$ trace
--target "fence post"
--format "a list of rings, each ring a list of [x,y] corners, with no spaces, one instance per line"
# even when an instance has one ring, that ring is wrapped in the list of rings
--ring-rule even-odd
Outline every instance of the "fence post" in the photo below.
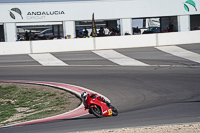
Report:
[[[158,38],[158,33],[156,33],[156,47],[160,46],[159,45]]]
[[[94,50],[96,50],[96,40],[94,36],[93,38],[93,42]]]
[[[33,52],[32,44],[32,40],[30,40],[30,54],[34,53]]]

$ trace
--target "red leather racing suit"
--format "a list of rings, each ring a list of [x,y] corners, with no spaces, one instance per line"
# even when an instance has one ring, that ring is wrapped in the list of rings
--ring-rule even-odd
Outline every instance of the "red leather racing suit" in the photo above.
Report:
[[[89,96],[92,98],[96,98],[97,96],[97,99],[103,102],[105,102],[107,101],[103,98],[105,97],[98,96],[98,95],[93,93],[89,93]]]

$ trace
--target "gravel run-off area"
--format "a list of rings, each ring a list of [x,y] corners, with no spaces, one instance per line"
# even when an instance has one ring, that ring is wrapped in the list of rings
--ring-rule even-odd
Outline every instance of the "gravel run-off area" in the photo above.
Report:
[[[196,123],[192,124],[188,124],[172,125],[155,126],[146,127],[130,128],[115,129],[103,130],[94,131],[82,132],[76,132],[79,133],[200,133],[200,123]]]

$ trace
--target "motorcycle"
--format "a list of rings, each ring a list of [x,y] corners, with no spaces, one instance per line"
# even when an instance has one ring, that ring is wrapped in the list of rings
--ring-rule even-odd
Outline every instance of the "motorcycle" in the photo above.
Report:
[[[103,117],[104,116],[117,116],[118,114],[118,112],[116,108],[110,104],[105,103],[97,99],[97,97],[93,97],[89,96],[89,93],[85,102],[84,100],[84,103],[85,109],[89,109],[89,113],[94,115],[99,118]]]

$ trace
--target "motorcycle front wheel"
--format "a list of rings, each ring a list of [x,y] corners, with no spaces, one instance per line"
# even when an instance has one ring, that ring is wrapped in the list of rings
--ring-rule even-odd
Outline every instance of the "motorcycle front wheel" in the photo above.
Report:
[[[100,107],[91,107],[90,110],[92,113],[93,114],[97,117],[100,118],[103,116],[101,111],[102,110],[98,108]]]
[[[118,111],[117,110],[114,106],[110,105],[110,107],[112,110],[112,114],[113,116],[117,116],[118,115]]]

